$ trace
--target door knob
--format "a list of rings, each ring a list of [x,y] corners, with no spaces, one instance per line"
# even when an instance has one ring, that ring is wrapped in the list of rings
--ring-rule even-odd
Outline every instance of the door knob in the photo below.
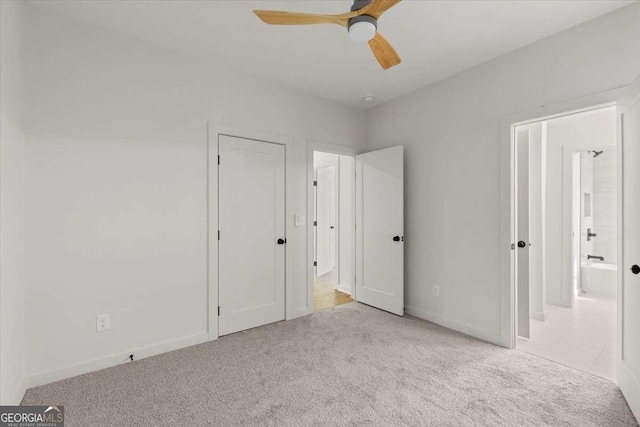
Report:
[[[522,248],[526,247],[526,243],[523,241],[518,241],[517,246],[519,247],[517,248]]]
[[[633,265],[630,269],[634,275],[635,273],[636,275],[640,273],[640,266],[636,265]]]
[[[286,243],[286,239],[279,238],[277,241],[278,244],[281,245],[282,245]]]
[[[399,242],[400,240],[400,236],[394,236],[393,239],[394,242]]]

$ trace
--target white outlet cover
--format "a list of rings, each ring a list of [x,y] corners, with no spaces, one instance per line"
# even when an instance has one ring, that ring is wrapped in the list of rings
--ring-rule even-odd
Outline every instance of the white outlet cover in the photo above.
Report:
[[[108,330],[110,327],[110,322],[109,315],[107,314],[96,315],[96,331],[101,331]]]

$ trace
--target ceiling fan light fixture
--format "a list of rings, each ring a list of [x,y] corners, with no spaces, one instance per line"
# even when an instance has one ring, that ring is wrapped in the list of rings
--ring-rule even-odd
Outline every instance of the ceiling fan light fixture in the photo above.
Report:
[[[367,42],[372,39],[375,35],[377,31],[377,23],[376,19],[370,16],[366,15],[360,15],[360,16],[353,18],[349,21],[349,25],[348,30],[351,39],[357,42]]]
[[[270,25],[300,25],[331,24],[338,25],[347,29],[352,40],[360,42],[367,41],[370,49],[381,67],[386,70],[401,63],[401,58],[391,45],[377,30],[377,20],[388,10],[402,1],[400,0],[353,0],[353,5],[350,12],[339,14],[315,14],[283,11],[265,10],[254,10],[254,14],[263,22]]]

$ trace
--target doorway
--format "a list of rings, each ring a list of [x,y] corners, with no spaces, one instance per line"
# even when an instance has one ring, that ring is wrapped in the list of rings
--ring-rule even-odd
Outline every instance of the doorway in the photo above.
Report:
[[[355,279],[355,157],[351,156],[319,151],[313,151],[314,193],[314,211],[313,215],[314,235],[314,312],[346,303],[352,302],[352,291]]]
[[[518,124],[514,126],[515,214],[517,237],[514,247],[516,254],[515,348],[616,382],[617,288],[618,213],[617,120],[615,105],[606,105]]]
[[[316,234],[318,226],[314,225],[317,193],[315,164],[316,152],[337,156],[344,162],[338,162],[336,180],[344,181],[344,185],[338,185],[336,206],[338,206],[337,221],[334,229],[336,246],[337,279],[331,276],[331,291],[335,296],[335,291],[352,294],[350,299],[402,316],[404,312],[404,147],[396,146],[363,153],[354,148],[309,141],[308,160],[307,212],[310,219],[307,223],[301,216],[296,219],[298,225],[307,225],[307,294],[309,307],[313,307],[317,281]],[[347,167],[340,171],[340,165]],[[318,162],[317,166],[327,166]],[[343,245],[343,239],[349,243]]]

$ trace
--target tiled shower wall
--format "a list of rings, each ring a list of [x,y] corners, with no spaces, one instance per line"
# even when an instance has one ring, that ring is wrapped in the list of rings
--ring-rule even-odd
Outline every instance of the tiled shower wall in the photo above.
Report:
[[[580,186],[581,192],[580,196],[581,204],[581,238],[580,242],[581,246],[581,262],[587,262],[587,254],[595,255],[599,255],[595,249],[594,244],[594,240],[587,241],[586,230],[595,228],[593,207],[594,203],[593,198],[594,194],[594,162],[595,160],[590,152],[581,152],[580,171]],[[586,200],[587,193],[591,199],[589,204]]]
[[[617,149],[606,149],[603,153],[593,159],[593,224],[594,232],[599,235],[593,240],[593,251],[595,255],[599,255],[604,257],[606,263],[617,263]]]

